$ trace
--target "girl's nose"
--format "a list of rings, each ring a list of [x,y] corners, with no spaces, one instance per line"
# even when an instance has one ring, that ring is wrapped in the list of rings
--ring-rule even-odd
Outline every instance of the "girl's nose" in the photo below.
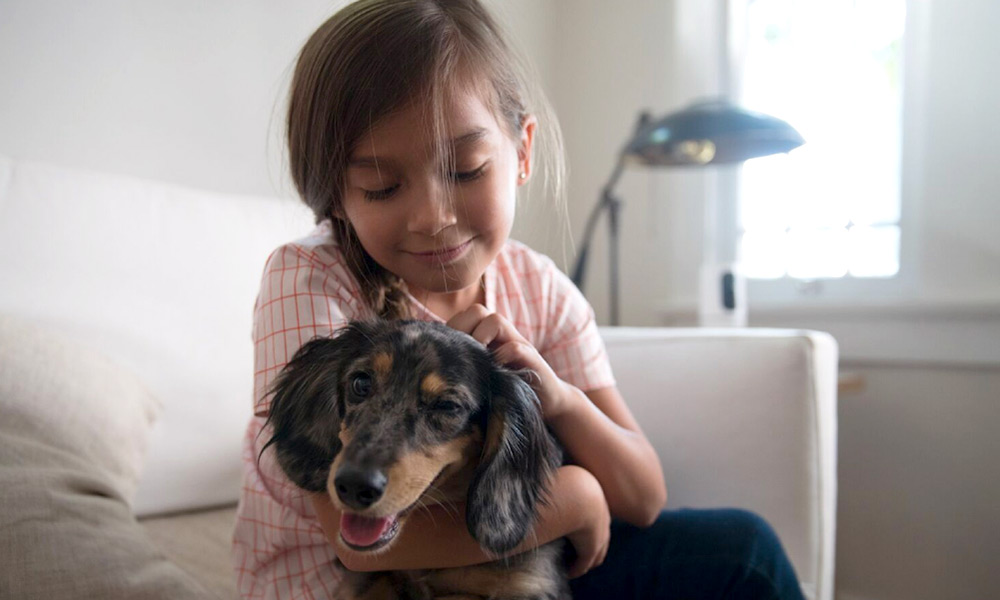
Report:
[[[457,219],[455,207],[456,198],[448,196],[440,185],[428,185],[419,190],[415,190],[417,194],[409,221],[409,228],[411,232],[434,236],[444,229],[457,223]]]

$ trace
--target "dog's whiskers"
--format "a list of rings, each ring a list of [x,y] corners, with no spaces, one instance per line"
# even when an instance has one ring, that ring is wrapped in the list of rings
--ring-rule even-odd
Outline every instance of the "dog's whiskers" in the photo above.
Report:
[[[415,504],[415,507],[427,513],[433,524],[436,528],[437,524],[435,518],[434,513],[427,504],[422,501],[424,500],[418,499]]]
[[[424,496],[433,501],[438,505],[450,516],[454,519],[458,519],[460,515],[460,511],[458,505],[454,500],[449,498],[444,492],[435,486],[431,485],[425,491]]]

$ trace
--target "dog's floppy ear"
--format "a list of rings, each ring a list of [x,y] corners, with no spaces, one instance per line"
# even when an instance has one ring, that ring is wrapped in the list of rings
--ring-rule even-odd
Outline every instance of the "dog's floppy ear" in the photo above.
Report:
[[[515,548],[535,524],[538,503],[544,500],[551,477],[561,461],[561,454],[545,426],[537,397],[531,387],[516,373],[501,367],[495,367],[490,378],[491,396],[489,400],[483,454],[469,489],[467,508],[467,525],[470,532],[483,548],[498,555]]]
[[[326,490],[329,468],[342,446],[338,436],[344,407],[338,397],[338,383],[343,364],[359,350],[358,343],[364,343],[365,337],[359,329],[350,324],[333,338],[316,338],[303,345],[283,369],[270,389],[273,393],[267,423],[273,426],[274,434],[261,450],[261,455],[269,446],[274,445],[278,464],[293,483],[307,491],[318,492]]]

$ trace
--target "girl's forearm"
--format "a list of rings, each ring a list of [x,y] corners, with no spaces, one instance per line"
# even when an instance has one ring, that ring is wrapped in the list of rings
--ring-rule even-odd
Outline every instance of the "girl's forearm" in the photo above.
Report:
[[[323,529],[345,567],[353,571],[399,570],[456,567],[490,562],[499,558],[485,552],[468,532],[465,519],[465,503],[460,503],[448,507],[432,506],[425,510],[417,509],[410,515],[395,541],[387,550],[370,553],[353,551],[339,542],[340,514],[325,494],[314,494],[311,499]],[[540,506],[538,518],[533,530],[522,543],[508,555],[518,554],[572,533],[584,527],[593,502],[602,502],[600,486],[591,474],[578,466],[566,466],[558,469],[553,479],[547,504]]]
[[[638,526],[648,526],[654,521],[666,502],[666,489],[658,456],[643,434],[617,424],[590,400],[585,393],[574,386],[567,384],[566,410],[547,421],[574,463],[591,472],[601,484],[611,515]]]

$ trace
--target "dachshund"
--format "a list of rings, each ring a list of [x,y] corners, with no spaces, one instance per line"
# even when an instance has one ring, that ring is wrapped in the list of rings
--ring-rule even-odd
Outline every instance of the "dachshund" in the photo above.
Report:
[[[438,322],[377,320],[351,322],[331,337],[313,339],[301,347],[275,380],[269,418],[274,433],[261,452],[273,445],[279,466],[296,486],[308,492],[326,492],[342,514],[339,542],[356,552],[374,552],[391,546],[414,509],[435,504],[447,507],[465,501],[467,530],[486,552],[499,557],[517,547],[532,530],[539,504],[545,502],[551,478],[562,462],[562,451],[542,420],[539,400],[527,380],[534,374],[529,370],[514,371],[496,363],[490,351],[472,337]],[[345,600],[460,598],[564,600],[570,595],[562,560],[562,542],[558,540],[532,551],[474,566],[420,571],[351,572],[339,565],[345,577],[340,592]]]

